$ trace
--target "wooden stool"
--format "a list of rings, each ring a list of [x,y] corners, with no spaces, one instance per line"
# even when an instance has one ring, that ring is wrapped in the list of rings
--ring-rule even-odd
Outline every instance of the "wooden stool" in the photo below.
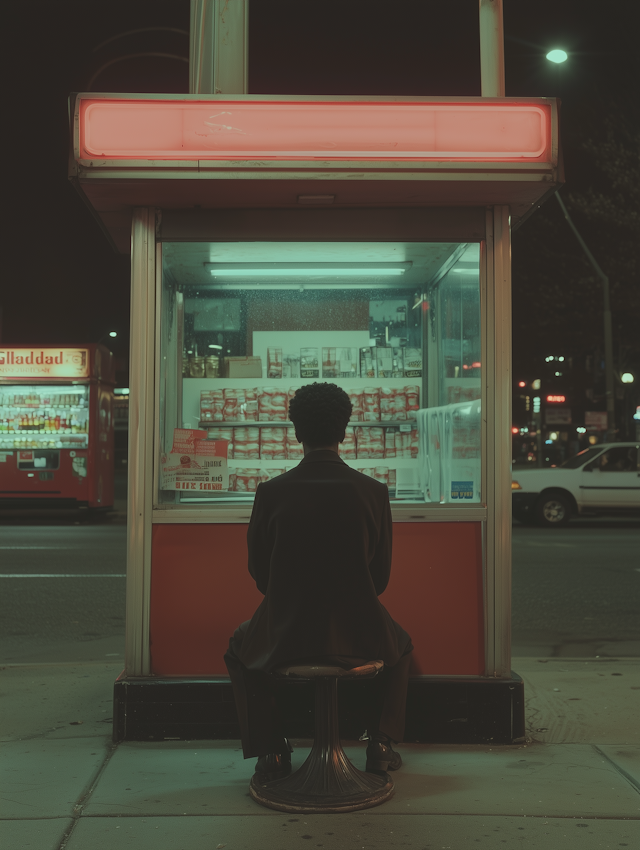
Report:
[[[303,813],[340,813],[377,806],[391,797],[395,785],[388,775],[362,772],[353,766],[344,753],[339,737],[337,683],[339,679],[374,678],[384,667],[383,661],[373,661],[350,670],[311,662],[280,667],[273,671],[273,675],[315,680],[315,736],[312,750],[303,765],[288,777],[267,782],[257,772],[250,782],[250,795],[258,802],[268,807],[286,812]]]

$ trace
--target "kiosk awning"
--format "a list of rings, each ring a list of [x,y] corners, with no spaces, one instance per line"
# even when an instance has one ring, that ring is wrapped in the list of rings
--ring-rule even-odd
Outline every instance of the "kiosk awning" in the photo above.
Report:
[[[117,250],[129,252],[131,210],[138,206],[154,206],[162,209],[295,208],[300,205],[346,207],[482,207],[507,203],[516,225],[560,185],[557,108],[555,99],[487,98],[344,97],[155,95],[85,94],[75,95],[71,104],[73,149],[69,176],[88,201]]]

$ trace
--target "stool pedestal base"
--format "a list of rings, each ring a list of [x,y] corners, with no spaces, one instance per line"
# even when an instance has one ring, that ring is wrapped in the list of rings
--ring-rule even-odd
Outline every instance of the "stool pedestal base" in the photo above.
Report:
[[[268,782],[258,774],[254,774],[250,784],[250,794],[254,800],[270,808],[293,813],[339,813],[374,807],[386,801],[393,794],[394,784],[388,774],[366,773],[355,768],[348,759],[339,741],[337,725],[337,680],[333,678],[317,678],[316,682],[315,705],[315,738],[313,748],[303,765],[288,777]]]

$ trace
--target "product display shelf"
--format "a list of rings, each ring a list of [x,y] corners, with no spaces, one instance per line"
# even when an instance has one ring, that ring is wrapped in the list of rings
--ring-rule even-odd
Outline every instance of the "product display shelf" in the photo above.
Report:
[[[236,420],[232,421],[214,421],[207,420],[198,422],[198,428],[203,429],[228,428],[231,427],[292,427],[293,423],[288,420],[252,421],[245,420],[245,421]],[[348,427],[394,427],[412,425],[418,425],[415,419],[403,420],[383,420],[361,421],[350,421]]]
[[[88,445],[88,435],[84,434],[65,434],[57,436],[51,434],[37,433],[17,436],[0,434],[0,451],[6,450],[47,449],[85,449]]]
[[[302,459],[302,455],[295,458],[278,459],[264,458],[239,458],[235,457],[228,460],[228,469],[233,472],[236,468],[257,468],[261,469],[270,468],[291,468],[297,465]],[[365,468],[380,466],[387,466],[394,469],[403,468],[413,468],[418,462],[418,458],[399,457],[379,458],[340,458],[352,468]]]

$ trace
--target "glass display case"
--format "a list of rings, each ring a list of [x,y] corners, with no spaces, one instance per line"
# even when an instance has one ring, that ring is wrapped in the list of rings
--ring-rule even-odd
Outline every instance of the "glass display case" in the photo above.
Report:
[[[84,449],[88,446],[89,414],[89,385],[27,385],[13,384],[0,387],[0,449],[10,450],[25,449]]]
[[[354,410],[339,454],[348,465],[387,484],[392,503],[476,503],[481,500],[480,447],[481,345],[479,243],[167,242],[162,244],[161,363],[159,386],[157,504],[166,506],[252,502],[258,484],[292,468],[303,456],[288,415],[288,402],[299,386],[319,380],[338,384],[349,394]]]

